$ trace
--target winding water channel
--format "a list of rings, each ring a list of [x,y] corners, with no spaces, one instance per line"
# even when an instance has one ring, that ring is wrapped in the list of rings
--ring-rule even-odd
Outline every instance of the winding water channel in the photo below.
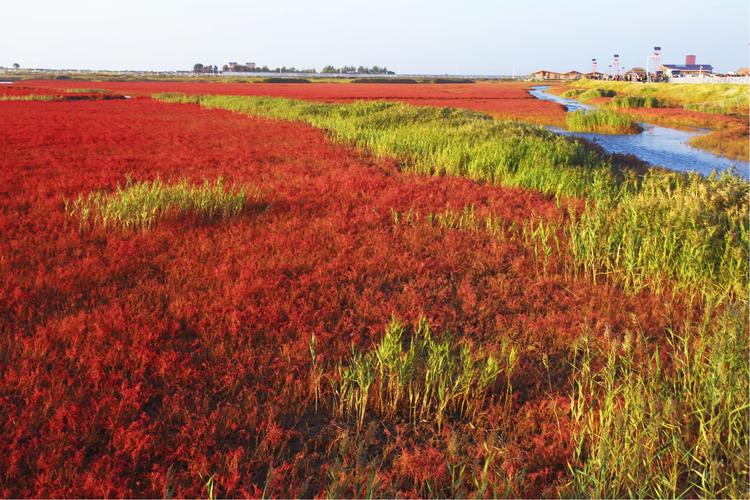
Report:
[[[584,138],[599,145],[608,153],[631,154],[650,164],[680,171],[695,171],[705,175],[715,170],[723,170],[734,168],[738,174],[747,179],[750,178],[750,164],[720,156],[688,146],[688,139],[706,133],[706,130],[687,131],[658,126],[646,123],[640,123],[644,130],[639,134],[617,135],[572,132],[553,127],[547,127],[556,133]],[[540,99],[556,102],[566,107],[567,111],[594,109],[573,99],[563,98],[546,92],[548,86],[536,86],[529,93]]]

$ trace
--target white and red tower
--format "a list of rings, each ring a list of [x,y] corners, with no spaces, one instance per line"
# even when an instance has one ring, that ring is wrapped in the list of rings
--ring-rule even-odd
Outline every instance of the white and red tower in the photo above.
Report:
[[[592,78],[596,78],[597,68],[597,59],[593,58],[592,59]]]
[[[619,64],[619,54],[614,54],[613,65],[614,77],[615,79],[619,79],[620,75]]]
[[[658,74],[660,70],[660,56],[661,48],[660,46],[656,46],[655,45],[653,54],[654,66],[654,73],[655,77],[658,77]]]

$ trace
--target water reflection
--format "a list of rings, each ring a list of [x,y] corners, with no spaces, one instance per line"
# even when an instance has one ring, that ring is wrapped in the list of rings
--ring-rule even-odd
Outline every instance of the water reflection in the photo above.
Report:
[[[687,131],[641,123],[644,130],[641,134],[618,135],[570,132],[554,127],[548,127],[557,133],[584,138],[599,145],[608,153],[631,154],[648,163],[679,171],[695,171],[705,175],[714,170],[725,170],[733,168],[744,178],[750,178],[750,164],[730,159],[690,147],[687,142],[689,139],[706,132],[701,130]],[[531,90],[531,94],[540,99],[552,101],[563,105],[570,111],[593,108],[572,99],[566,99],[546,92],[547,86],[538,86]]]

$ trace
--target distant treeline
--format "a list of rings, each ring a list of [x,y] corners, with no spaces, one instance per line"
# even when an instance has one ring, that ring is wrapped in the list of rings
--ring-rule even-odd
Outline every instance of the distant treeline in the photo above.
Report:
[[[374,66],[370,67],[358,66],[359,67],[351,66],[344,66],[337,68],[331,65],[327,65],[321,71],[322,74],[333,74],[337,73],[342,74],[395,74],[395,72],[389,70],[385,67]]]
[[[226,64],[222,66],[221,71],[226,72],[230,71],[235,72],[258,73],[305,73],[314,74],[319,73],[314,69],[298,69],[294,67],[288,67],[284,66],[270,69],[267,65],[259,66],[247,64],[238,64],[228,65]],[[376,65],[371,67],[357,66],[344,66],[337,68],[331,65],[327,65],[319,72],[322,74],[363,74],[371,75],[376,74],[386,74],[390,75],[396,74],[385,67],[380,67]],[[201,63],[196,63],[193,67],[193,72],[210,74],[219,72],[219,67],[215,65],[205,65]]]

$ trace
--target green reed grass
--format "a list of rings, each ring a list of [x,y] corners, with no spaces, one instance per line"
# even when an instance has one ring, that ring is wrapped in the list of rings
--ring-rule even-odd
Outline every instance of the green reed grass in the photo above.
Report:
[[[434,420],[439,428],[448,415],[470,418],[478,412],[492,389],[500,382],[505,386],[500,396],[504,405],[509,408],[512,392],[510,380],[518,358],[517,350],[504,340],[497,355],[473,353],[468,345],[456,343],[448,334],[438,337],[433,336],[424,317],[410,335],[407,329],[394,318],[388,326],[381,341],[369,351],[361,354],[353,350],[351,358],[338,366],[338,375],[333,384],[340,415],[354,418],[361,427],[369,411],[374,412],[386,419],[403,418],[415,424],[427,420]]]
[[[584,101],[589,100],[594,98],[605,97],[614,97],[617,93],[613,90],[599,88],[587,89],[589,90],[581,89],[571,89],[563,93],[561,97],[570,98],[575,98]]]
[[[0,94],[0,101],[49,101],[60,100],[61,98],[57,96],[45,94],[32,94],[22,95],[4,94]]]
[[[651,171],[629,192],[625,190],[619,199],[601,200],[591,205],[579,216],[572,213],[568,230],[572,252],[576,263],[596,280],[603,276],[621,283],[629,290],[637,291],[647,286],[658,290],[669,284],[682,289],[717,296],[728,296],[747,302],[748,290],[748,248],[750,244],[748,214],[749,195],[747,182],[729,173],[705,178],[699,175]]]
[[[197,104],[200,100],[199,96],[193,96],[182,93],[170,92],[157,94],[155,97],[164,102],[173,103],[184,103]]]
[[[108,94],[112,92],[106,89],[94,88],[68,88],[63,90],[64,92],[69,93],[75,93]]]
[[[684,104],[683,108],[687,110],[697,111],[706,113],[731,115],[742,114],[748,110],[748,94],[743,94],[730,96],[720,97],[716,99],[699,102],[689,102]]]
[[[611,102],[612,107],[617,108],[654,108],[661,107],[661,104],[657,98],[652,96],[619,96],[613,98]]]
[[[481,219],[477,217],[475,207],[473,206],[464,206],[460,212],[454,210],[448,209],[442,212],[427,215],[427,221],[432,224],[447,229],[470,230],[476,230],[481,223]]]
[[[747,90],[747,85],[741,84],[699,84],[655,83],[647,84],[632,82],[627,82],[588,80],[581,80],[569,84],[581,92],[594,88],[605,89],[615,91],[618,96],[651,96],[670,106],[681,106],[687,109],[720,114],[738,114],[747,116],[750,109],[750,95]]]
[[[596,110],[580,110],[568,113],[566,116],[566,125],[569,130],[577,132],[584,132],[612,134],[631,134],[638,133],[643,129],[630,117],[612,110],[602,109]]]
[[[649,350],[645,334],[629,335],[609,348],[601,347],[585,336],[577,347],[574,389],[570,397],[573,421],[576,428],[571,488],[573,496],[595,498],[636,497],[672,498],[676,497],[745,498],[750,490],[748,451],[749,447],[750,415],[748,399],[748,379],[750,375],[747,352],[746,312],[744,308],[729,307],[715,313],[717,317],[667,333],[668,345],[664,350]],[[600,371],[593,368],[598,357],[606,359]]]
[[[262,117],[305,122],[328,132],[338,141],[353,144],[378,156],[397,157],[404,160],[406,169],[420,174],[465,176],[475,180],[529,188],[559,196],[597,196],[616,187],[616,175],[611,166],[583,143],[559,136],[540,127],[518,123],[497,121],[479,113],[456,109],[412,106],[405,104],[380,101],[362,101],[349,104],[331,104],[265,97],[201,96],[197,97],[157,94],[156,98],[169,102],[199,102],[203,107],[227,109]]]
[[[731,172],[709,176],[653,170],[642,176],[615,170],[590,149],[527,125],[491,121],[477,113],[367,101],[345,105],[252,97],[185,97],[175,96],[172,102],[193,102],[269,118],[302,121],[326,130],[333,138],[377,155],[402,158],[410,171],[436,175],[457,175],[510,186],[521,186],[557,196],[579,196],[587,199],[583,210],[570,210],[565,228],[534,220],[509,232],[506,223],[494,217],[479,218],[472,207],[426,215],[431,224],[448,229],[493,231],[500,235],[525,238],[542,261],[568,247],[574,268],[596,281],[606,279],[632,291],[677,289],[698,297],[701,304],[719,304],[715,311],[707,306],[706,322],[666,334],[670,340],[667,351],[649,352],[641,333],[610,350],[583,343],[575,363],[575,390],[571,398],[576,453],[571,463],[571,494],[578,496],[748,496],[747,320],[748,302],[749,184]],[[403,417],[414,423],[426,418],[441,422],[449,415],[472,417],[503,373],[507,392],[517,353],[508,345],[493,361],[445,338],[434,339],[422,322],[407,340],[404,327],[394,321],[379,344],[340,365],[333,386],[337,411],[361,425],[371,411],[385,418]],[[421,215],[392,211],[394,225],[413,225]],[[643,93],[671,100],[669,92]]]
[[[213,183],[206,181],[201,185],[194,185],[183,179],[170,185],[158,179],[153,181],[135,182],[129,179],[124,186],[118,186],[114,192],[97,191],[86,195],[81,194],[74,200],[65,200],[65,211],[69,218],[77,219],[83,229],[95,224],[105,228],[114,227],[125,229],[148,229],[161,220],[193,217],[201,221],[210,221],[239,214],[247,204],[250,198],[246,188],[232,189],[226,188],[223,181],[220,177]]]
[[[641,178],[630,172],[617,170],[598,154],[579,142],[566,139],[534,126],[493,120],[475,112],[444,108],[420,107],[381,101],[362,101],[349,104],[331,104],[265,97],[185,96],[180,93],[155,96],[170,102],[199,102],[202,106],[220,108],[268,118],[301,121],[325,130],[337,141],[355,145],[372,154],[403,159],[406,169],[422,174],[463,176],[479,181],[529,188],[553,195],[582,197],[589,200],[583,212],[573,212],[567,231],[575,266],[596,279],[603,277],[624,284],[628,289],[637,290],[650,284],[660,287],[670,280],[680,288],[694,290],[701,294],[732,290],[735,297],[747,297],[748,229],[747,225],[748,183],[730,172],[707,178],[675,172],[651,171]],[[596,111],[593,116],[621,116],[611,111]]]

